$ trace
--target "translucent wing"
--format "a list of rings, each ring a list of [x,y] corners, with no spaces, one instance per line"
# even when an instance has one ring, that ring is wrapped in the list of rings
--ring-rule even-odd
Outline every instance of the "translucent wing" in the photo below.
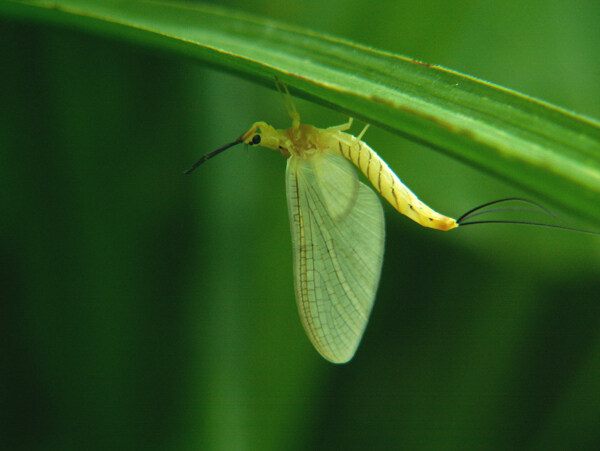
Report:
[[[358,181],[355,168],[346,158],[339,158],[334,154],[317,155],[310,160],[310,164],[314,175],[314,179],[322,196],[323,202],[330,216],[334,220],[339,220],[345,217],[354,207],[358,195],[360,184]]]
[[[383,210],[375,192],[357,180],[351,163],[339,155],[316,155],[308,160],[292,157],[288,159],[286,187],[294,255],[294,269],[296,298],[302,323],[313,345],[324,358],[335,363],[345,363],[353,357],[360,342],[370,315],[380,277],[384,246],[384,223]],[[340,188],[355,190],[354,195],[346,192],[336,196]],[[324,188],[333,190],[324,193]]]

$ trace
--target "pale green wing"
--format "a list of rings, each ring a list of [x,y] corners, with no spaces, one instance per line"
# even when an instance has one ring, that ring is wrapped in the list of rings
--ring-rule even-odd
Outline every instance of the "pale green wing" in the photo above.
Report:
[[[341,156],[333,154],[305,160],[290,156],[287,168],[286,187],[294,255],[294,267],[296,299],[302,323],[311,341],[319,353],[328,360],[335,363],[345,363],[353,357],[360,342],[370,315],[380,277],[384,247],[384,221],[383,210],[379,200],[374,192],[356,179],[351,164]],[[356,192],[350,209],[348,209],[349,196],[341,196],[337,205],[332,192],[324,193],[321,187],[344,186],[355,185]],[[339,169],[347,163],[352,171]],[[347,213],[340,216],[341,210]]]
[[[346,158],[340,158],[338,154],[332,154],[316,155],[309,160],[314,174],[314,179],[317,184],[325,206],[330,216],[334,220],[338,220],[344,218],[354,207],[358,195],[360,183],[358,181],[355,168]]]

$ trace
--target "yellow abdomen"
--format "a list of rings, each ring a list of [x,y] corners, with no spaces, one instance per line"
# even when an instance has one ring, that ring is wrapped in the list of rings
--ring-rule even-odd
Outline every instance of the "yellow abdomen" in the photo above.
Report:
[[[443,215],[433,210],[421,201],[417,197],[411,190],[402,183],[396,175],[378,155],[375,151],[362,141],[349,134],[338,132],[337,137],[337,147],[331,146],[333,150],[345,157],[358,167],[369,180],[375,189],[398,211],[423,226],[445,231],[458,227],[457,222],[452,218]]]

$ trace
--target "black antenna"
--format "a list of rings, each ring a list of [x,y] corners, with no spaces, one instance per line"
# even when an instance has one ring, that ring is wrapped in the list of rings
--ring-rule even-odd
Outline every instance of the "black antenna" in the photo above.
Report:
[[[204,155],[189,169],[184,172],[185,175],[189,174],[195,170],[199,166],[206,161],[233,146],[243,142],[244,141],[241,137],[233,142],[225,145],[219,148]]]
[[[515,224],[536,226],[560,229],[591,234],[600,235],[600,232],[560,225],[536,222],[512,220],[487,220],[464,222],[477,216],[494,212],[503,211],[516,210],[516,208],[500,208],[484,211],[480,211],[485,208],[496,204],[513,201],[525,203],[537,208],[541,212],[558,220],[557,216],[541,205],[533,201],[522,198],[505,198],[486,203],[470,210],[459,218],[456,222],[461,226],[481,224]]]

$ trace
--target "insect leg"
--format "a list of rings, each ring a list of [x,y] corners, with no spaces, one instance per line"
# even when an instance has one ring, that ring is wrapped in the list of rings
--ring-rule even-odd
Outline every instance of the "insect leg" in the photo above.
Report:
[[[294,128],[297,128],[300,123],[300,118],[298,113],[292,100],[292,98],[288,89],[287,86],[276,77],[275,78],[275,84],[278,91],[282,97],[285,108],[288,114],[292,119]]]
[[[360,133],[357,137],[358,140],[362,140],[362,138],[366,132],[367,130],[370,126],[370,124],[366,124],[362,131]]]
[[[327,130],[330,131],[334,132],[339,131],[346,131],[350,129],[354,120],[351,116],[348,121],[348,122],[345,123],[340,125],[328,127]]]

